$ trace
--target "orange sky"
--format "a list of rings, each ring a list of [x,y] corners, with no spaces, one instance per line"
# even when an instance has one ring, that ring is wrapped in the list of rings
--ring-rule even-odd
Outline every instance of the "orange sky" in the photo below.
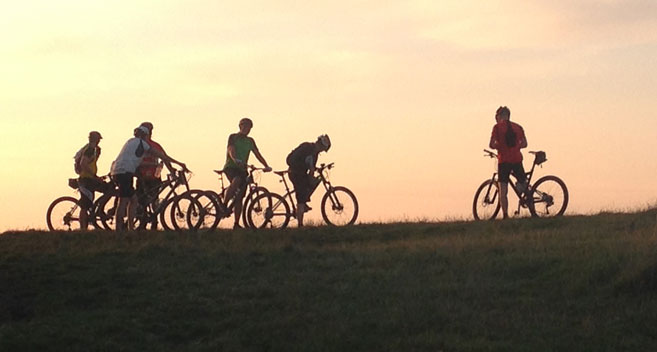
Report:
[[[205,0],[122,1],[104,2],[62,0],[17,2],[3,6],[0,16],[0,76],[0,204],[0,230],[44,228],[47,205],[59,195],[74,195],[65,182],[73,175],[72,156],[84,143],[90,129],[103,133],[100,173],[105,173],[134,128],[143,120],[155,123],[154,136],[172,156],[186,162],[195,173],[191,181],[194,188],[217,188],[211,170],[223,166],[227,136],[236,131],[239,118],[249,116],[256,122],[251,134],[274,169],[285,168],[285,155],[300,142],[314,140],[321,132],[330,134],[334,148],[319,160],[336,162],[333,183],[351,188],[360,200],[362,221],[469,219],[475,189],[494,169],[490,160],[482,158],[499,104],[510,106],[512,119],[525,127],[530,150],[547,150],[548,161],[538,175],[556,174],[568,184],[571,197],[569,213],[588,213],[603,210],[630,210],[656,204],[657,190],[655,91],[657,84],[657,4],[649,1],[572,1],[562,5],[547,0],[529,1],[334,1],[321,4],[292,1],[250,1],[227,3]],[[264,175],[262,181],[279,191],[274,175]]]

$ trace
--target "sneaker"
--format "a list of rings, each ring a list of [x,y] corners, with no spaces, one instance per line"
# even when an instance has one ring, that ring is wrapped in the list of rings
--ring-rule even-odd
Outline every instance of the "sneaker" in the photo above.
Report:
[[[238,223],[234,223],[233,228],[234,229],[242,229],[242,228]]]
[[[306,202],[305,207],[304,213],[308,212],[312,210],[312,209]]]

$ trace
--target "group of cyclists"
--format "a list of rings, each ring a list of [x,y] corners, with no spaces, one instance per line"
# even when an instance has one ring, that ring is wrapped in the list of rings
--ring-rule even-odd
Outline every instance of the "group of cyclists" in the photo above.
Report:
[[[169,156],[161,145],[152,139],[153,123],[144,122],[134,129],[133,136],[124,145],[111,167],[110,174],[112,181],[118,189],[119,200],[116,215],[116,230],[132,229],[139,195],[161,185],[160,173],[164,165],[173,173],[172,163],[179,165],[183,171],[188,171],[186,165]],[[510,109],[504,105],[496,110],[495,117],[496,123],[493,127],[488,147],[497,150],[501,210],[504,219],[508,218],[508,190],[509,178],[512,174],[518,181],[519,193],[528,191],[528,184],[522,162],[523,157],[520,149],[527,148],[527,138],[521,125],[510,121]],[[249,135],[254,123],[250,118],[244,118],[239,121],[239,131],[228,136],[226,159],[223,170],[231,183],[220,205],[225,207],[229,200],[234,199],[234,228],[240,228],[239,221],[242,211],[242,202],[246,189],[248,160],[252,152],[264,168],[265,173],[272,170],[258,148],[254,139]],[[295,189],[295,194],[298,204],[296,217],[299,226],[303,226],[304,213],[310,210],[308,203],[311,195],[317,184],[314,172],[319,154],[330,150],[331,142],[327,134],[319,136],[315,142],[303,142],[286,157],[290,179]],[[102,138],[99,132],[93,131],[89,133],[89,143],[80,149],[75,157],[76,171],[79,175],[80,205],[85,211],[81,212],[80,219],[81,229],[87,229],[89,221],[87,211],[93,204],[94,192],[104,192],[113,185],[109,182],[104,182],[97,174],[97,162],[101,152],[99,144]],[[133,187],[136,179],[137,187]]]
[[[88,141],[75,155],[75,171],[79,174],[78,183],[80,194],[79,206],[84,210],[80,212],[80,228],[86,230],[89,224],[88,211],[93,205],[95,192],[104,192],[113,187],[118,188],[118,202],[115,221],[117,231],[132,230],[139,197],[162,184],[160,175],[164,165],[170,172],[174,172],[172,164],[178,164],[184,172],[188,172],[187,166],[168,155],[162,146],[152,139],[153,123],[144,122],[133,130],[133,137],[126,142],[111,166],[110,175],[112,182],[105,182],[98,174],[97,162],[101,154],[100,142],[103,136],[97,131],[89,132]],[[226,158],[223,170],[231,183],[223,199],[223,208],[234,197],[234,228],[240,228],[239,221],[242,211],[242,202],[246,189],[248,160],[252,152],[264,168],[265,173],[272,169],[260,152],[255,141],[249,134],[253,126],[253,121],[247,117],[239,121],[239,131],[230,135],[228,139]],[[319,153],[330,150],[331,142],[327,134],[319,135],[315,142],[303,142],[291,152],[286,159],[289,167],[289,175],[296,191],[296,198],[299,205],[297,211],[298,226],[303,226],[303,214],[311,208],[307,204],[317,183],[314,173]]]

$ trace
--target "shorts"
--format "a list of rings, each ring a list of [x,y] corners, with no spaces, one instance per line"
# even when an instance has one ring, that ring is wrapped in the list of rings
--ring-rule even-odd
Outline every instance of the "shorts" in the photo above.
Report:
[[[124,173],[120,174],[114,175],[114,181],[118,187],[119,197],[123,198],[127,198],[131,197],[135,194],[135,190],[133,184],[134,173]]]
[[[229,180],[231,184],[237,180],[242,180],[242,185],[239,191],[235,196],[236,199],[241,200],[244,196],[246,192],[246,182],[248,175],[246,171],[238,168],[229,167],[223,170]]]
[[[306,203],[310,201],[310,197],[313,190],[311,184],[311,176],[304,170],[299,170],[289,169],[289,177],[294,187],[296,199],[298,204]]]
[[[519,163],[499,163],[498,168],[499,182],[508,183],[510,179],[510,175],[513,174],[516,179],[519,183],[526,183],[526,174],[523,167],[522,162]]]
[[[95,192],[104,192],[108,190],[108,185],[100,180],[96,178],[88,178],[79,178],[78,182],[80,194],[80,199],[79,203],[82,209],[88,210],[92,207],[94,199]]]

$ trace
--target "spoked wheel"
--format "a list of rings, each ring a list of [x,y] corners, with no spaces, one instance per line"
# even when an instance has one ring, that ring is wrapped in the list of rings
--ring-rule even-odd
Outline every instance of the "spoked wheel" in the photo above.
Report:
[[[64,196],[57,199],[51,203],[47,211],[47,224],[50,231],[75,231],[80,230],[80,214],[81,208],[78,204],[78,200],[72,197]]]
[[[567,207],[569,198],[567,187],[562,180],[555,176],[545,176],[541,178],[533,185],[532,196],[534,204],[533,209],[533,215],[540,217],[551,217],[563,215]]]
[[[491,180],[486,180],[476,191],[473,204],[473,215],[476,220],[492,220],[497,216],[500,210],[499,196],[498,183]]]
[[[220,210],[219,199],[218,195],[212,191],[206,191],[198,193],[191,194],[198,203],[196,204],[190,204],[190,207],[187,211],[187,224],[188,228],[200,231],[212,231],[217,227],[222,217],[223,212]]]
[[[118,203],[118,197],[113,194],[104,194],[95,202],[94,206],[94,210],[96,225],[97,228],[103,228],[109,231],[115,230],[116,227],[115,222],[115,217],[117,209]]]
[[[198,200],[196,200],[194,193],[186,192],[176,197],[173,201],[174,203],[171,209],[171,219],[175,230],[183,230],[192,229],[200,227],[200,225],[196,223],[203,220],[203,216],[200,216],[200,212],[201,206]],[[188,217],[187,213],[189,210],[197,213],[190,218],[195,218],[197,222],[191,223],[192,226],[188,225]]]
[[[354,224],[358,216],[359,209],[357,200],[353,192],[345,187],[339,186],[333,187],[323,196],[321,203],[321,210],[322,216],[325,222],[330,225],[341,226],[350,225]]]
[[[284,228],[288,225],[291,215],[289,206],[284,197],[278,194],[268,192],[260,195],[253,199],[247,210],[247,216],[250,227],[257,228]]]
[[[242,224],[245,228],[248,227],[252,227],[248,220],[248,209],[251,202],[256,198],[262,194],[265,194],[269,192],[267,188],[259,186],[252,189],[244,198],[243,202],[241,218]]]

